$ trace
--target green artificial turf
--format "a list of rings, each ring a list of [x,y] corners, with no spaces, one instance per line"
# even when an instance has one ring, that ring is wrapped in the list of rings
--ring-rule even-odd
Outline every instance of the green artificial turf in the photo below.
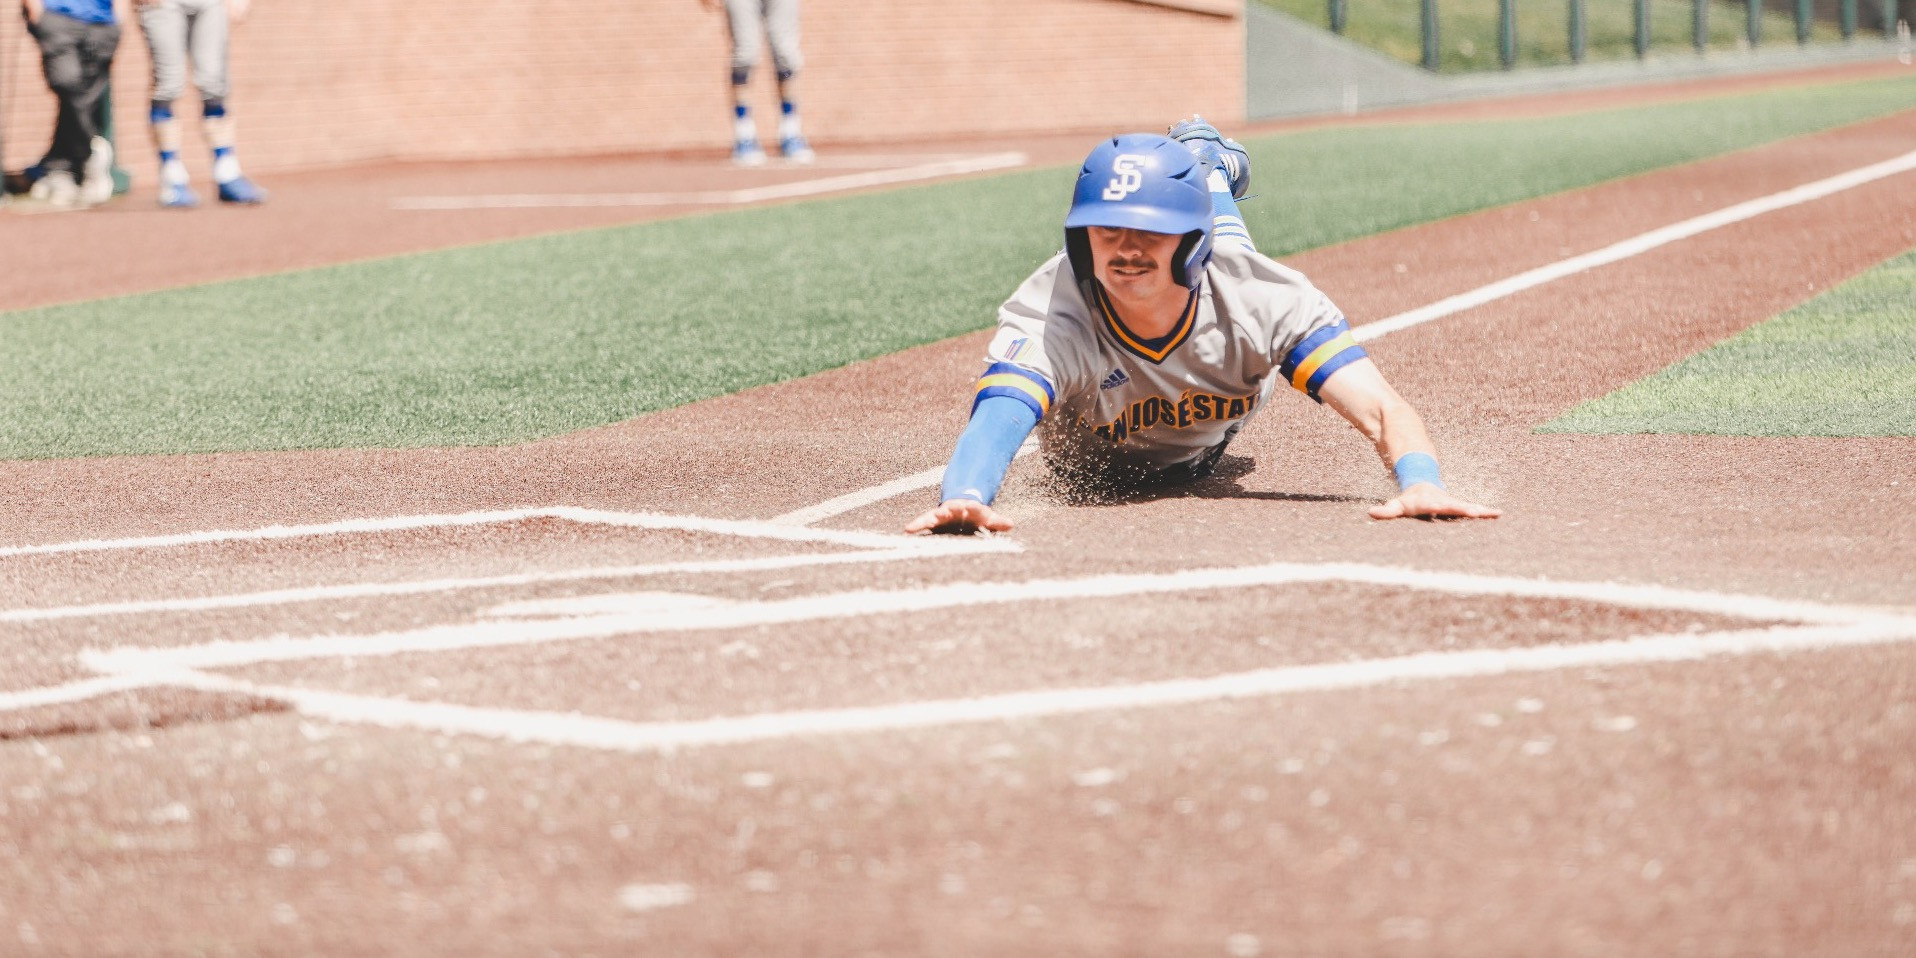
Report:
[[[1909,252],[1784,314],[1601,399],[1585,403],[1540,429],[1545,432],[1612,433],[1665,433],[1765,436],[1916,436],[1916,251]]]
[[[261,449],[493,444],[539,438],[814,372],[988,326],[1002,297],[1058,246],[1074,168],[1065,167],[856,196],[527,239],[0,315],[0,459]],[[1908,108],[1916,99],[1916,79],[1901,78],[1545,120],[1322,130],[1255,140],[1253,193],[1242,209],[1262,249],[1280,255],[1647,170]]]
[[[1459,73],[1502,69],[1498,46],[1499,0],[1438,0],[1439,73]],[[1345,38],[1412,65],[1422,65],[1422,0],[1346,0]],[[1516,67],[1571,64],[1567,1],[1516,0]],[[1635,58],[1635,0],[1585,0],[1585,62]],[[1650,0],[1650,53],[1655,56],[1681,55],[1694,51],[1692,0]],[[1706,8],[1707,47],[1715,52],[1747,48],[1747,5],[1741,2],[1711,2]],[[1796,46],[1794,14],[1767,9],[1760,18],[1760,47]],[[1265,4],[1312,24],[1329,30],[1329,0],[1259,0]],[[1835,22],[1812,20],[1811,43],[1841,42],[1840,28]]]

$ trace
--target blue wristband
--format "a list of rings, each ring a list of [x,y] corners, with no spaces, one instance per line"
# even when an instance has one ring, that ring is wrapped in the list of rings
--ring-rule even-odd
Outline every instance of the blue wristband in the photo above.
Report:
[[[1401,491],[1419,483],[1429,483],[1444,489],[1437,461],[1429,453],[1413,452],[1401,456],[1394,465],[1394,472]]]

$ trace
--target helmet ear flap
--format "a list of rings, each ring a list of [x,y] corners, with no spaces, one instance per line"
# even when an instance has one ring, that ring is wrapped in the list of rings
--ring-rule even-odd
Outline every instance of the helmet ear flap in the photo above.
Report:
[[[1065,229],[1067,258],[1073,271],[1075,279],[1082,285],[1093,279],[1094,271],[1086,227],[1075,227]]]
[[[1198,275],[1209,260],[1211,237],[1205,230],[1194,230],[1184,235],[1173,258],[1173,280],[1180,285],[1194,289],[1199,285]]]

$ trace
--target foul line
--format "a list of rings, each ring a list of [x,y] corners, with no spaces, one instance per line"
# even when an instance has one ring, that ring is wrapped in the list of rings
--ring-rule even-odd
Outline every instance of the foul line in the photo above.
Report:
[[[1574,274],[1626,259],[1669,243],[1787,207],[1823,197],[1916,168],[1916,150],[1898,157],[1736,205],[1644,233],[1604,248],[1538,268],[1405,312],[1353,328],[1353,339],[1364,342],[1473,308]],[[772,523],[808,525],[899,495],[937,484],[942,478],[942,467],[911,475],[774,518]]]
[[[1362,342],[1460,312],[1574,274],[1635,256],[1652,249],[1770,212],[1814,200],[1916,168],[1916,150],[1898,157],[1738,204],[1645,233],[1598,250],[1551,264],[1391,317],[1355,328],[1352,337]]]
[[[894,169],[879,170],[735,190],[671,193],[539,194],[506,194],[402,197],[391,202],[394,209],[422,211],[599,207],[743,205],[827,194],[858,189],[1019,167],[1029,162],[1025,153],[1007,152],[951,159]]]

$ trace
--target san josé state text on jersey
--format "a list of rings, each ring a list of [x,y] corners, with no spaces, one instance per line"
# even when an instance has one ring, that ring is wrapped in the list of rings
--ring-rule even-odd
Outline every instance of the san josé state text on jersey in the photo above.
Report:
[[[1160,427],[1182,429],[1218,421],[1227,423],[1243,418],[1256,409],[1260,398],[1259,392],[1237,397],[1187,390],[1174,399],[1160,396],[1149,396],[1131,403],[1126,410],[1108,422],[1092,423],[1080,418],[1078,425],[1091,431],[1101,438],[1120,444],[1126,443],[1133,434]]]
[[[1331,373],[1364,356],[1334,305],[1298,273],[1251,250],[1219,248],[1206,268],[1205,280],[1167,336],[1143,339],[1125,327],[1097,284],[1091,283],[1088,303],[1063,255],[1044,264],[1000,307],[1000,329],[987,352],[990,366],[978,383],[978,396],[1010,395],[1029,403],[1042,421],[1041,436],[1048,449],[1055,445],[1098,451],[1158,468],[1185,461],[1224,441],[1235,425],[1260,410],[1277,374],[1312,398]]]

